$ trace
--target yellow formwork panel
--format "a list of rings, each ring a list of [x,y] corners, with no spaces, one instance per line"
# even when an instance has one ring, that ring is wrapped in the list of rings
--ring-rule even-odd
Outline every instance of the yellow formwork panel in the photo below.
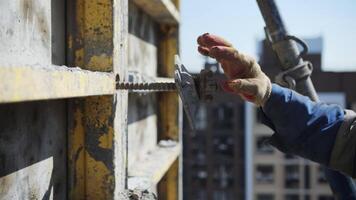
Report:
[[[166,139],[179,140],[179,129],[178,125],[179,107],[179,103],[178,94],[174,92],[167,92],[159,95],[159,121],[163,123],[159,125],[159,139]],[[175,71],[174,58],[177,53],[178,55],[178,29],[176,26],[172,26],[162,25],[161,27],[162,37],[160,38],[159,49],[159,75],[165,77],[174,77],[174,69]]]
[[[98,96],[72,100],[69,103],[69,135],[68,139],[69,177],[69,199],[86,199],[90,200],[105,199],[118,199],[119,192],[124,189],[126,177],[125,138],[126,130],[125,126],[126,120],[126,108],[122,102],[127,100],[127,93],[116,93],[109,96]],[[68,61],[69,65],[79,66],[84,69],[96,71],[116,73],[113,61],[119,52],[113,48],[119,48],[123,49],[124,43],[121,43],[126,33],[127,29],[124,23],[116,23],[123,26],[115,29],[120,32],[122,37],[115,37],[114,32],[115,20],[126,20],[124,14],[120,13],[114,13],[114,6],[124,6],[128,4],[123,1],[117,0],[74,0],[67,3],[68,23]]]
[[[159,96],[159,117],[158,121],[160,121],[159,128],[159,139],[162,140],[167,139],[174,140],[179,142],[180,137],[179,124],[179,104],[178,93],[168,92],[166,93],[161,93]],[[160,51],[159,60],[159,75],[166,77],[174,77],[174,71],[175,67],[174,62],[174,56],[179,53],[178,36],[178,26],[166,25],[160,25],[161,36],[159,46],[159,53]],[[178,200],[180,197],[180,185],[180,175],[179,171],[181,163],[180,162],[180,158],[178,158],[170,167],[158,185],[158,195],[159,199],[170,200]]]
[[[73,113],[73,122],[69,137],[69,159],[71,174],[71,178],[73,178],[69,193],[70,199],[114,199],[115,181],[114,170],[116,169],[114,160],[115,150],[114,137],[113,120],[115,115],[112,104],[113,100],[113,96],[98,96],[96,97],[91,97],[80,100],[75,100],[73,108],[69,111]]]
[[[179,200],[180,198],[179,189],[179,185],[178,181],[180,177],[179,170],[180,167],[179,160],[178,158],[171,166],[167,172],[158,185],[159,190],[158,197],[159,199],[166,200]]]

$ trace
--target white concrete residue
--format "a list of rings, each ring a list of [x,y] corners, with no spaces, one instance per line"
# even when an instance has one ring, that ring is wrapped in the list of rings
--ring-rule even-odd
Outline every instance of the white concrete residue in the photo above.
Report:
[[[135,70],[139,72],[148,76],[155,77],[157,76],[157,48],[156,46],[145,41],[132,34],[128,34],[128,69],[132,71],[133,70]]]
[[[51,1],[45,0],[13,0],[9,1],[1,1],[0,34],[0,61],[1,65],[7,64],[19,66],[25,64],[50,64],[51,62]]]
[[[146,177],[129,177],[128,180],[128,189],[125,200],[126,199],[129,200],[134,200],[138,199],[143,200],[156,200],[157,198],[157,192],[156,185],[153,183],[152,183],[150,179]]]
[[[38,70],[41,70],[49,72],[53,72],[57,71],[58,72],[62,71],[63,72],[80,73],[84,73],[97,74],[109,76],[109,77],[114,76],[114,74],[110,72],[103,72],[86,70],[79,67],[69,67],[62,65],[63,66],[53,65],[52,64],[46,65],[34,64],[30,65],[28,64],[19,66],[14,64],[10,64],[4,65],[2,63],[0,67],[5,68],[9,68],[11,69],[17,67],[26,68],[30,68]]]
[[[130,167],[134,165],[137,160],[143,159],[147,152],[151,151],[155,149],[157,144],[157,116],[158,115],[154,114],[142,119],[129,124],[128,127],[128,166]],[[140,108],[135,105],[130,105],[129,110],[132,113],[128,116],[134,115],[138,113]],[[147,105],[147,109],[153,109],[156,108],[151,105]],[[149,110],[145,112],[150,112]],[[136,118],[137,116],[132,117]]]
[[[46,70],[63,71],[68,71],[76,73],[87,73],[96,74],[94,73],[101,74],[105,74],[109,76],[112,76],[113,74],[114,73],[108,72],[92,71],[83,69],[79,67],[69,67],[62,65],[63,66],[53,65],[48,66],[50,67],[45,66],[41,66],[37,65],[36,67],[45,69]]]
[[[171,140],[160,140],[158,145],[161,147],[173,147],[177,145],[178,144],[177,141]]]
[[[53,166],[53,157],[51,157],[19,170],[10,174],[0,178],[0,196],[2,200],[12,200],[35,199],[42,199],[46,195],[50,195],[49,199],[53,199],[53,188],[50,184],[52,174]]]
[[[153,185],[149,178],[145,177],[129,177],[128,180],[128,189],[135,190],[151,190]]]

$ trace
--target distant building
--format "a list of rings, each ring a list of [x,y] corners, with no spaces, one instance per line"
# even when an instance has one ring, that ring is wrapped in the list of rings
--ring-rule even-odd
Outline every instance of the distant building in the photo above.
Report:
[[[240,98],[236,96],[223,93],[213,102],[208,104],[200,104],[200,108],[196,115],[196,131],[191,131],[184,115],[183,150],[183,183],[184,199],[191,200],[229,200],[244,199],[244,183],[245,179],[244,172],[244,119],[243,115],[244,111],[244,104]],[[219,67],[217,63],[206,63],[204,68],[213,70],[215,78],[219,80],[225,79],[224,75],[219,71]]]

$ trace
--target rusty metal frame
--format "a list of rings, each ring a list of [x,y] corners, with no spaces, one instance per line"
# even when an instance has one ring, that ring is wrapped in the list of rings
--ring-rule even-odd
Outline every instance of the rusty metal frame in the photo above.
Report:
[[[118,199],[121,191],[126,190],[127,174],[127,132],[126,123],[127,103],[127,92],[121,91],[113,95],[83,98],[69,101],[69,108],[68,162],[69,172],[69,199]],[[75,0],[68,3],[67,11],[68,15],[68,64],[95,71],[109,72],[118,74],[122,82],[126,77],[125,69],[127,56],[126,46],[127,28],[127,0],[95,0],[91,1]],[[172,139],[178,141],[180,137],[179,124],[179,102],[177,94],[173,92],[160,93],[159,116],[165,120],[160,120],[159,139]],[[174,55],[178,53],[178,25],[161,24],[162,35],[159,45],[159,63],[160,77],[173,77],[174,69]],[[158,195],[163,199],[180,199],[180,162],[177,158],[168,169],[158,185]]]
[[[166,139],[174,140],[180,142],[181,134],[180,128],[182,128],[179,123],[180,107],[177,93],[168,92],[159,94],[159,111],[158,120],[160,123],[158,128],[159,132],[158,136],[159,140]],[[174,77],[174,73],[175,67],[174,63],[175,55],[179,53],[179,27],[176,25],[161,25],[160,28],[161,36],[159,46],[159,75],[165,77]],[[176,200],[182,198],[181,191],[181,175],[180,171],[181,167],[180,156],[168,170],[158,185],[158,195],[159,199]],[[179,1],[175,1],[175,5],[179,5]]]
[[[72,100],[69,103],[68,167],[69,174],[68,199],[119,199],[119,194],[126,188],[126,134],[127,92],[120,91],[112,95],[92,97]],[[67,11],[68,17],[67,24],[68,52],[67,61],[69,65],[95,71],[111,72],[125,78],[127,23],[127,0],[95,0],[89,1],[81,0],[67,1]]]

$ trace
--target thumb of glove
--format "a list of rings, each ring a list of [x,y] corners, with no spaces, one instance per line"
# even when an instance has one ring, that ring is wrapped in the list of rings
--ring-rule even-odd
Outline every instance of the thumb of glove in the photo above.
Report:
[[[271,92],[271,83],[267,76],[261,76],[263,77],[253,78],[241,79],[237,79],[230,81],[227,82],[223,87],[224,90],[231,93],[231,92],[239,95],[245,100],[253,103],[259,106],[263,106],[269,97]]]

